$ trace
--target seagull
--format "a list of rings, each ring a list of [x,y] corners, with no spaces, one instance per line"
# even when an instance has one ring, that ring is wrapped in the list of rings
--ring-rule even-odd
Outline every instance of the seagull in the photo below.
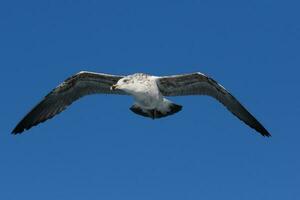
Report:
[[[63,111],[75,101],[84,96],[94,94],[106,94],[129,95],[133,96],[135,102],[130,108],[131,111],[138,115],[154,119],[165,117],[179,112],[183,106],[173,103],[165,97],[172,96],[199,95],[207,95],[213,97],[221,103],[238,118],[250,127],[254,129],[263,136],[269,137],[271,135],[255,117],[232,95],[221,85],[211,78],[199,72],[193,73],[168,76],[154,76],[143,73],[137,73],[126,76],[122,76],[90,72],[86,71],[82,71],[67,79],[56,87],[21,120],[13,130],[11,134],[19,134],[55,116]]]

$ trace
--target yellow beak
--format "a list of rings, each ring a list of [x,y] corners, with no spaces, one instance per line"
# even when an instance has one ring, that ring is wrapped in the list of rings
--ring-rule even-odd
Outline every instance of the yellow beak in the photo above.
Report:
[[[109,88],[112,90],[116,90],[117,89],[117,85],[113,85]]]

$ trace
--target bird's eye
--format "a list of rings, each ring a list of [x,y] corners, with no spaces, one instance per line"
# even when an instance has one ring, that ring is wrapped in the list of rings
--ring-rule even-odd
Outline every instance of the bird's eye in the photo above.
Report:
[[[123,82],[126,83],[130,80],[127,79],[124,79]]]

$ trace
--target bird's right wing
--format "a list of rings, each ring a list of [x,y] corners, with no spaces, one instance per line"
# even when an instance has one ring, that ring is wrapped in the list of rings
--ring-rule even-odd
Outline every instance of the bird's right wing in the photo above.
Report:
[[[89,72],[79,72],[66,80],[53,90],[38,104],[21,120],[12,132],[14,134],[22,133],[25,130],[27,130],[36,125],[49,119],[58,114],[67,108],[71,104],[78,99],[84,96],[91,94],[99,93],[110,94],[126,94],[120,90],[110,90],[110,87],[114,84],[120,79],[124,76],[120,76],[105,74]]]
[[[161,77],[157,78],[157,83],[161,93],[165,96],[170,96],[193,95],[207,95],[212,97],[216,99],[220,102],[231,112],[241,120],[264,136],[270,136],[269,132],[265,129],[262,125],[243,105],[222,86],[215,81],[211,78],[201,73],[194,73],[190,74],[186,74],[170,76]]]

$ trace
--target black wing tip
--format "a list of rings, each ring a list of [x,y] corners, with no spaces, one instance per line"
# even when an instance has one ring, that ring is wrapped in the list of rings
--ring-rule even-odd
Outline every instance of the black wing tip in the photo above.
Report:
[[[259,127],[261,128],[253,128],[258,132],[264,137],[272,137],[272,135],[263,127]]]
[[[15,129],[10,133],[13,135],[21,134],[24,130],[25,129],[21,130],[23,129]]]
[[[262,131],[264,132],[260,132],[262,136],[267,137],[272,137],[272,135],[267,131]]]
[[[269,133],[262,133],[261,134],[263,137],[267,137],[268,138],[273,136]]]
[[[20,134],[26,130],[28,129],[26,128],[25,128],[22,126],[16,126],[11,133],[11,134],[15,135]]]

